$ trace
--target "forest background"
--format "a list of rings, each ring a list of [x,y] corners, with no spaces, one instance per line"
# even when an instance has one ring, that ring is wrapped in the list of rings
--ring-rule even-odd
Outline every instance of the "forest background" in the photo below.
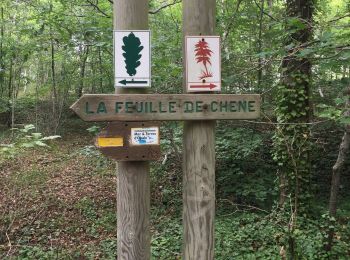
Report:
[[[257,121],[218,121],[216,131],[216,186],[215,259],[350,259],[350,159],[348,155],[350,139],[349,97],[350,89],[350,2],[343,0],[304,1],[286,0],[219,0],[217,4],[217,32],[222,38],[222,73],[223,93],[257,93],[262,95],[262,117]],[[115,163],[103,157],[93,146],[94,135],[105,125],[82,122],[68,107],[84,93],[114,93],[113,73],[112,0],[2,0],[0,4],[0,248],[0,258],[27,259],[116,259],[116,182]],[[181,255],[182,227],[181,221],[182,203],[182,122],[162,123],[162,160],[152,163],[151,178],[151,202],[152,258],[157,259],[179,259]],[[163,1],[151,0],[149,4],[152,35],[152,93],[182,93],[182,9],[180,0]]]

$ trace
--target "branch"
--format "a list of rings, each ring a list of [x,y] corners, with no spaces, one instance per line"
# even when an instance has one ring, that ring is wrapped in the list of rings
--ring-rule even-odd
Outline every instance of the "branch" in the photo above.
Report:
[[[255,210],[258,210],[268,214],[269,212],[265,210],[251,205],[243,204],[234,203],[234,202],[228,199],[220,199],[221,201],[225,201],[232,205],[232,206],[236,206],[237,208],[237,206],[244,207]]]
[[[95,9],[106,17],[109,18],[111,17],[98,7],[98,5],[93,3],[91,0],[86,0],[90,5],[94,7],[94,9]]]
[[[165,4],[157,9],[152,11],[149,11],[149,14],[155,14],[168,7],[172,6],[181,2],[181,0],[173,0],[173,2],[171,3]]]
[[[235,21],[236,16],[238,12],[240,5],[243,1],[244,0],[238,0],[237,4],[236,5],[236,10],[233,17],[230,19],[230,23],[228,25],[225,33],[223,37],[222,46],[223,46],[227,39],[230,32],[231,28],[233,25]]]
[[[155,10],[151,11],[149,11],[149,14],[155,14],[161,11],[161,10],[166,8],[172,6],[181,2],[181,0],[175,0],[171,3],[169,3],[162,6]],[[114,4],[114,1],[113,0],[109,0],[108,1],[110,4]],[[95,8],[96,8],[96,6],[92,4]]]
[[[344,15],[333,19],[328,21],[328,23],[335,22],[344,18],[349,17],[350,17],[350,13],[348,13]]]
[[[272,20],[277,21],[277,19],[272,16],[264,11],[260,5],[255,1],[257,0],[254,0],[254,2],[263,14],[264,14],[271,18]]]

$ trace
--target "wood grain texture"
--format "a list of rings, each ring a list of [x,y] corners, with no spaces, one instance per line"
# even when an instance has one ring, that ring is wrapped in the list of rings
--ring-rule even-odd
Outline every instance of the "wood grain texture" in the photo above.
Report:
[[[186,121],[184,125],[183,150],[183,207],[184,240],[183,251],[183,260],[200,260],[214,259],[214,229],[215,207],[215,121]],[[183,38],[187,35],[214,35],[215,23],[215,0],[183,0]],[[186,86],[185,81],[183,85],[185,92]]]
[[[215,136],[214,131],[215,125],[215,121],[201,121],[199,122],[186,122],[184,127],[183,176],[183,214],[184,238],[183,259],[189,260],[202,259],[213,259],[214,255],[214,228],[215,206]]]
[[[117,224],[118,228],[117,241],[118,259],[123,260],[146,260],[150,259],[150,226],[149,222],[150,214],[150,173],[149,162],[119,162],[117,166],[118,169],[117,174],[118,181],[117,190]],[[148,29],[148,0],[118,0],[114,2],[113,10],[114,16],[114,29],[119,30]],[[118,88],[115,93],[145,93],[147,90],[141,89]]]
[[[136,95],[132,94],[113,95],[103,94],[86,94],[70,107],[85,121],[146,121],[193,120],[238,119],[257,119],[260,115],[260,95],[254,94],[245,95],[225,94],[161,94],[140,94]]]
[[[118,240],[117,245],[118,259],[127,260],[145,260],[150,259],[150,225],[149,221],[150,215],[150,187],[149,162],[118,162],[117,207],[117,230]]]

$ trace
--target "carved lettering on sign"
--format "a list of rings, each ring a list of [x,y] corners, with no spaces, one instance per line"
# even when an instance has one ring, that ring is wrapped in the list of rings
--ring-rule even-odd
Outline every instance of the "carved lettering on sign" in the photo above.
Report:
[[[201,94],[193,95],[188,94],[168,95],[154,95],[146,94],[132,95],[123,94],[119,95],[85,95],[70,107],[85,121],[151,121],[190,120],[205,120],[228,119],[257,119],[260,115],[260,95],[234,95],[230,94],[224,95]]]

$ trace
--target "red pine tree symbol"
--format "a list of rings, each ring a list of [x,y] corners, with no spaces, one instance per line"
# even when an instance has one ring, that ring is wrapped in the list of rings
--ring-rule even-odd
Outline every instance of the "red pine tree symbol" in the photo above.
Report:
[[[202,70],[202,73],[200,77],[198,78],[201,79],[208,78],[213,76],[211,72],[208,71],[207,63],[208,64],[212,65],[211,64],[210,58],[212,53],[213,53],[210,49],[207,42],[206,43],[205,39],[201,39],[195,46],[195,54],[197,63],[201,63],[204,65],[205,69],[205,71]]]

